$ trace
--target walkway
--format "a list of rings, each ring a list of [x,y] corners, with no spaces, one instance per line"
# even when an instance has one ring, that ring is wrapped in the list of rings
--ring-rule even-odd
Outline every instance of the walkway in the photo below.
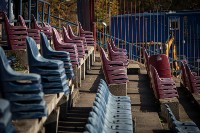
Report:
[[[141,69],[139,74],[132,75],[128,75],[129,79],[128,88],[128,94],[131,98],[132,103],[132,110],[133,118],[136,124],[136,133],[168,133],[170,132],[167,127],[167,123],[164,123],[163,119],[159,117],[159,105],[157,101],[154,97],[152,89],[150,89],[149,85],[149,81],[145,70]],[[91,68],[91,70],[87,71],[86,79],[82,83],[82,87],[78,89],[80,90],[79,98],[74,107],[66,114],[66,118],[63,120],[59,120],[59,126],[58,131],[59,133],[74,132],[84,132],[84,127],[87,122],[87,118],[92,106],[95,96],[97,87],[100,80],[103,76],[101,69],[100,70],[101,66],[100,62],[96,62]],[[199,110],[192,104],[187,101],[189,101],[183,91],[179,87],[180,101],[180,120],[188,120],[192,119],[200,127],[200,117]]]

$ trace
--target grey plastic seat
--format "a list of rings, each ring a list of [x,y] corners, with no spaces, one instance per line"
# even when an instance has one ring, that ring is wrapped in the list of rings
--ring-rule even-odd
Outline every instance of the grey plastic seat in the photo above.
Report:
[[[47,115],[46,106],[46,104],[43,98],[44,94],[42,91],[41,79],[40,75],[34,74],[26,74],[17,72],[12,69],[9,64],[5,54],[2,48],[0,46],[0,75],[1,93],[2,97],[10,101],[11,106],[11,110],[13,114],[12,117],[13,119],[34,118],[39,118]],[[20,116],[16,113],[22,112],[23,110],[23,117]],[[35,110],[33,112],[33,108],[34,106]],[[36,114],[38,113],[39,115]]]
[[[43,33],[41,31],[40,35],[41,39],[40,37],[41,43],[40,42],[41,50],[41,51],[44,58],[51,59],[55,59],[60,60],[64,62],[65,74],[66,72],[67,79],[70,79],[74,77],[74,74],[70,58],[70,56],[69,52],[63,51],[57,51],[52,49],[48,41],[48,40],[47,36]]]
[[[68,84],[66,80],[66,76],[65,72],[64,65],[63,61],[57,60],[47,59],[42,56],[41,56],[35,42],[32,38],[28,37],[27,38],[26,40],[27,44],[27,50],[28,58],[29,70],[30,72],[40,74],[42,79],[43,90],[45,94],[52,94],[57,93],[64,92],[68,94],[69,92],[69,88]]]

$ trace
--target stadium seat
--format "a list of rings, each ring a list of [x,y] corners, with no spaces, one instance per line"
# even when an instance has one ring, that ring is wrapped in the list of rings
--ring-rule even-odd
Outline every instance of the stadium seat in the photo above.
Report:
[[[63,61],[57,60],[47,59],[42,56],[41,56],[35,42],[32,38],[28,37],[27,36],[26,42],[27,40],[27,48],[28,60],[29,70],[30,72],[40,74],[42,79],[43,90],[45,94],[53,94],[62,92],[69,93],[69,87],[66,78],[65,70]]]

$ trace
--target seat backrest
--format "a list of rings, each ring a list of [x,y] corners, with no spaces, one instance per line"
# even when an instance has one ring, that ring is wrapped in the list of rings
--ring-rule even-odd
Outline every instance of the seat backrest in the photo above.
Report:
[[[27,27],[24,19],[20,14],[18,17],[19,24],[22,26]]]
[[[27,47],[28,61],[29,65],[31,65],[31,62],[35,62],[33,61],[38,59],[37,58],[41,57],[41,53],[40,55],[38,48],[37,49],[37,45],[33,38],[29,37],[27,37],[26,40]]]
[[[189,89],[191,92],[191,93],[195,93],[197,91],[195,87],[192,85],[195,77],[194,76],[192,73],[192,72],[189,67],[188,64],[185,64],[185,68],[188,81],[188,85]]]
[[[69,37],[72,38],[76,36],[73,31],[70,25],[67,25],[67,29]]]
[[[112,60],[112,55],[113,57],[112,53],[114,52],[111,45],[109,41],[108,40],[107,45],[108,51],[109,59]]]
[[[5,75],[3,75],[9,71],[13,71],[13,69],[11,68],[7,58],[3,49],[0,47],[0,69],[1,67],[0,72],[2,77],[0,77],[2,79],[6,78],[5,77]]]
[[[47,36],[42,32],[40,32],[40,37],[41,43],[40,41],[41,51],[43,55],[44,55],[48,53],[48,51],[54,51],[49,44]]]
[[[84,31],[80,22],[78,22],[79,32],[79,36],[83,31],[84,33]]]
[[[53,30],[53,38],[54,46],[56,46],[56,44],[57,44],[60,43],[58,44],[62,43],[62,39],[59,34],[57,30],[55,28],[51,29]]]
[[[66,42],[70,40],[72,40],[69,36],[67,29],[63,26],[62,28],[63,30],[63,38],[64,42]]]
[[[98,133],[96,129],[97,128],[95,128],[90,124],[86,124],[85,128],[86,132],[85,130],[84,133]]]
[[[116,47],[113,39],[111,37],[110,42],[110,44],[113,50],[115,47]]]
[[[34,29],[43,28],[39,25],[38,24],[33,14],[31,17],[32,21],[31,24],[31,28]]]
[[[101,120],[99,119],[98,115],[95,114],[97,113],[91,112],[89,114],[88,123],[92,125],[94,127],[95,127],[98,132],[99,133],[101,133],[103,129],[103,124]]]
[[[105,52],[101,46],[100,49],[100,55],[102,64],[103,72],[105,76],[106,81],[109,81],[106,68],[107,62],[108,60],[106,56]]]
[[[144,59],[145,66],[147,70],[148,72],[149,70],[149,56],[145,48],[143,49]]]
[[[171,78],[171,76],[172,78],[170,65],[168,57],[164,54],[160,54],[158,55],[154,55],[150,56],[149,61],[149,65],[150,65],[154,66],[157,71],[160,78]]]
[[[185,64],[184,62],[180,62],[181,66],[180,69],[181,67],[181,73],[182,71],[181,76],[181,77],[184,87],[188,87],[188,79],[186,71]]]

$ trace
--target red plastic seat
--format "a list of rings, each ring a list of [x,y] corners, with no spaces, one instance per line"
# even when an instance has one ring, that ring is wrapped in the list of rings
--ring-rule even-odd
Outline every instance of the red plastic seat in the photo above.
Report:
[[[188,77],[186,72],[185,63],[181,62],[180,61],[181,67],[180,66],[181,70],[182,73],[181,74],[181,79],[184,87],[188,89],[189,89],[189,87],[188,78],[186,77]]]
[[[156,98],[159,99],[169,98],[178,97],[178,94],[175,83],[172,78],[160,78],[158,73],[154,66],[150,65],[150,72],[151,78],[151,82],[154,92]]]
[[[193,93],[200,93],[200,76],[197,76],[197,74],[191,71],[188,65],[186,64],[185,63],[185,68],[188,81],[188,87],[192,94]]]
[[[31,29],[37,29],[41,32],[42,32],[46,35],[49,40],[51,40],[52,34],[52,29],[51,25],[47,24],[48,23],[43,23],[42,26],[39,25],[36,20],[33,14],[32,16]]]
[[[78,27],[79,25],[79,33],[81,37],[81,34],[89,37],[93,37],[93,32],[89,31],[85,31],[82,27],[81,23],[79,21],[78,25],[79,23]]]
[[[55,50],[60,51],[65,51],[70,53],[70,57],[72,65],[79,65],[79,61],[78,56],[77,46],[75,44],[71,43],[67,43],[63,42],[58,32],[54,27],[53,29],[53,42]]]
[[[39,30],[37,29],[32,29],[28,28],[27,27],[23,18],[20,14],[18,17],[19,24],[22,26],[27,28],[28,35],[28,36],[33,38],[37,44],[40,44],[40,39]]]
[[[118,48],[116,47],[113,39],[111,39],[110,42],[111,46],[114,51],[123,52],[127,53],[127,50],[122,48]]]
[[[107,59],[106,54],[104,50],[100,46],[100,50],[101,58],[102,66],[105,78],[108,84],[120,84],[128,82],[127,72],[125,67],[124,66],[123,62],[119,61],[112,61],[108,60],[108,57]]]
[[[149,57],[149,64],[153,66],[154,66],[157,71],[160,78],[170,78],[172,77],[171,73],[171,69],[168,57],[164,54],[161,54],[157,55],[153,55]]]
[[[77,47],[79,58],[84,58],[85,54],[85,50],[83,41],[81,40],[72,40],[69,36],[66,28],[63,26],[63,39],[65,43],[73,43],[77,45]]]
[[[88,31],[83,30],[83,29],[80,22],[79,23],[79,34],[81,37],[85,37],[86,41],[88,46],[94,46],[95,45],[93,33],[94,32]]]
[[[149,71],[150,73],[149,64],[149,56],[145,48],[144,47],[143,52],[144,62],[146,70],[148,75],[150,76]]]
[[[4,12],[0,12],[1,16],[3,16],[5,23],[5,27],[7,35],[7,40],[9,48],[9,49],[13,50],[18,49],[25,49],[26,47],[26,38],[28,35],[27,28],[24,26],[15,26],[11,25],[7,16]]]
[[[85,50],[85,52],[89,51],[87,49],[87,45],[86,38],[84,37],[77,36],[74,34],[72,29],[70,25],[68,25],[67,28],[68,33],[69,37],[73,40],[79,40],[83,41]]]
[[[108,54],[111,61],[118,61],[119,60],[123,62],[125,67],[128,67],[129,62],[128,61],[128,55],[127,57],[126,53],[122,52],[114,51],[111,46],[110,43],[110,42],[107,43],[108,47]]]

